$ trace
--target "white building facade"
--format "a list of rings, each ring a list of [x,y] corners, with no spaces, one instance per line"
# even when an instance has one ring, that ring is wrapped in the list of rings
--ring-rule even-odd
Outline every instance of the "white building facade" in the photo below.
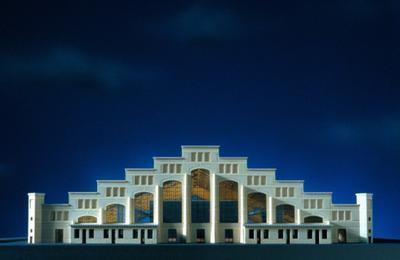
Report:
[[[356,204],[333,204],[331,192],[304,192],[302,180],[282,181],[276,179],[276,170],[269,168],[247,168],[247,157],[219,157],[219,146],[182,146],[182,157],[154,157],[154,168],[146,169],[125,169],[125,180],[97,180],[97,192],[69,192],[69,200],[67,204],[45,204],[45,193],[28,193],[28,243],[123,243],[130,244],[181,243],[231,243],[254,244],[317,244],[373,242],[372,207],[372,193],[356,193]]]

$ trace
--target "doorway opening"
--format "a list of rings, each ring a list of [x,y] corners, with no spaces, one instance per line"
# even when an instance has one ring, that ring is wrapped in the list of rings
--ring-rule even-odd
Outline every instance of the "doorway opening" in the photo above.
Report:
[[[205,229],[197,229],[196,232],[196,242],[199,243],[205,243]]]
[[[346,229],[338,229],[338,242],[341,243],[345,243],[347,242],[347,238]]]
[[[145,244],[145,231],[146,230],[142,229],[140,231],[140,240],[141,244]]]
[[[55,232],[55,243],[63,243],[63,229],[56,229]]]
[[[86,229],[82,229],[82,244],[86,244]]]
[[[257,232],[257,244],[261,244],[261,230],[258,229]]]
[[[116,236],[115,237],[116,233],[115,235],[115,229],[112,229],[111,232],[111,243],[114,244],[115,244],[115,240]]]
[[[319,230],[317,230],[319,229],[315,230],[315,244],[319,244]]]
[[[286,231],[286,244],[290,244],[290,231],[288,228]]]

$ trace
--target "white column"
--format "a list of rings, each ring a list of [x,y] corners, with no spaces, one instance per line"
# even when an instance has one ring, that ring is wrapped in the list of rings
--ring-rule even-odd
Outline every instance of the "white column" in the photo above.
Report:
[[[210,203],[210,243],[215,243],[216,239],[216,175],[213,173],[211,173],[210,178],[211,178],[210,185],[210,196],[211,194]]]
[[[156,185],[155,188],[153,200],[154,202],[153,206],[154,208],[154,218],[153,220],[154,224],[158,224],[159,222],[160,213],[159,206],[159,185]]]
[[[274,208],[274,200],[272,196],[269,196],[268,199],[268,219],[267,223],[269,224],[273,224],[274,222],[274,217],[275,213]]]
[[[186,238],[186,242],[190,242],[189,239],[189,234],[188,227],[189,223],[188,222],[190,218],[189,205],[189,196],[190,198],[189,190],[188,185],[189,187],[188,178],[188,174],[185,174],[183,179],[182,188],[182,235]]]
[[[246,206],[244,185],[243,184],[239,184],[239,218],[240,236],[240,243],[245,243],[245,230],[244,225],[246,221],[245,216],[245,210]]]
[[[126,206],[125,219],[125,223],[127,224],[131,224],[131,204],[130,197],[127,197],[126,202]]]
[[[98,211],[98,215],[97,224],[103,224],[103,208],[101,207],[99,207]]]
[[[296,210],[296,214],[295,219],[296,224],[301,224],[301,213],[300,209],[297,208]]]

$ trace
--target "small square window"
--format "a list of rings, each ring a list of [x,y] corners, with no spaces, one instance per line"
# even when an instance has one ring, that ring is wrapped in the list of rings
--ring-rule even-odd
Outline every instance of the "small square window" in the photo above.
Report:
[[[313,235],[313,230],[309,229],[308,231],[307,229],[307,237],[308,239],[312,239]]]
[[[295,229],[293,230],[292,231],[292,235],[293,239],[298,239],[298,231],[299,230]]]
[[[111,187],[107,187],[106,190],[106,197],[110,197],[111,195]]]
[[[176,173],[181,173],[182,169],[182,164],[177,164],[176,167]]]
[[[153,176],[148,176],[148,185],[152,185],[153,183]]]
[[[89,229],[89,238],[93,239],[94,237],[94,229]]]
[[[84,208],[83,207],[83,201],[84,200],[80,199],[78,201],[78,209]]]
[[[368,217],[368,221],[371,222],[372,218],[370,217]]]
[[[209,152],[205,152],[204,155],[204,160],[205,162],[209,162],[210,160],[210,153]]]
[[[148,229],[147,232],[147,237],[148,239],[152,239],[153,237],[153,230],[152,229]]]
[[[120,190],[120,197],[124,197],[125,195],[125,187],[121,187]]]
[[[68,211],[64,211],[63,214],[63,220],[66,221],[68,220],[69,216],[69,212]]]
[[[118,229],[118,238],[122,239],[124,236],[124,232],[123,231],[125,230],[121,229]]]
[[[254,176],[254,185],[259,185],[259,176]]]
[[[275,191],[276,195],[276,197],[280,197],[281,195],[281,190],[278,186]]]
[[[238,164],[233,164],[232,167],[232,171],[234,174],[238,173]]]
[[[62,220],[62,211],[57,211],[56,214],[56,220],[58,221]]]
[[[283,239],[283,232],[284,234],[283,229],[279,229],[278,232],[278,237],[279,239]]]
[[[289,197],[294,197],[294,187],[289,187]]]
[[[133,229],[132,237],[133,239],[137,239],[138,237],[138,230],[137,229]]]
[[[248,176],[247,179],[247,183],[248,185],[252,185],[252,176]]]
[[[117,197],[118,195],[118,187],[113,187],[113,197]]]
[[[203,160],[203,153],[202,152],[198,152],[197,157],[198,162],[202,162]]]
[[[254,239],[254,229],[249,229],[249,239]]]
[[[219,173],[224,173],[224,164],[219,164]]]
[[[322,239],[327,239],[327,231],[328,230],[324,229],[322,231]]]
[[[108,229],[104,229],[103,232],[103,238],[109,238],[109,230]]]
[[[269,237],[269,230],[267,229],[265,230],[263,230],[263,237],[264,239],[268,239]]]
[[[310,200],[306,199],[304,201],[304,208],[307,209],[309,208],[309,201]]]
[[[75,239],[79,238],[80,232],[80,230],[78,229],[74,229],[74,237]]]
[[[169,173],[175,173],[175,164],[169,164]]]
[[[91,202],[92,206],[91,204],[92,208],[92,209],[96,209],[97,207],[97,200],[96,199],[92,199],[92,204]]]
[[[332,220],[335,221],[337,220],[337,211],[332,211]]]

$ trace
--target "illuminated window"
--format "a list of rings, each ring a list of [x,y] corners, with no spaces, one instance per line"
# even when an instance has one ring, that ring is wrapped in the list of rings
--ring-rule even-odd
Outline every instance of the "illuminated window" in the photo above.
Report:
[[[318,216],[309,216],[304,218],[304,223],[323,223],[323,218],[322,218]]]
[[[208,223],[210,215],[210,182],[209,173],[207,170],[199,169],[192,171],[191,177],[191,209],[192,223]]]
[[[276,208],[276,223],[294,223],[294,206],[288,204],[284,204],[282,205],[278,205]]]
[[[122,223],[126,222],[125,221],[125,208],[123,205],[117,204],[111,204],[106,207],[105,218],[105,224]]]
[[[125,189],[126,188],[122,187],[120,189],[120,197],[124,197],[125,195]]]
[[[248,223],[265,223],[266,221],[266,196],[264,193],[260,193],[256,192],[258,193],[252,193],[248,194],[247,209],[248,219]]]
[[[97,223],[97,218],[93,216],[82,216],[78,218],[78,222],[79,224],[82,223]]]
[[[109,197],[111,196],[111,187],[107,187],[106,190],[106,196]]]
[[[162,192],[163,202],[163,223],[181,223],[182,209],[182,186],[180,182],[176,181],[168,181],[164,183]]]
[[[223,181],[219,183],[219,199],[220,223],[238,223],[238,183],[233,181]]]
[[[143,192],[135,195],[134,202],[134,209],[135,223],[152,223],[153,221],[153,193]]]

